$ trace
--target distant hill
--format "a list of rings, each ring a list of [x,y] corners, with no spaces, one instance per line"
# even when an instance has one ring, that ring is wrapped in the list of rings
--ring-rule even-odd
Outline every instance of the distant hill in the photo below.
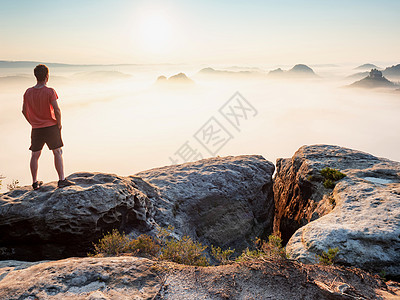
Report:
[[[280,68],[278,68],[274,70],[271,70],[268,74],[272,76],[278,76],[283,75],[284,71]]]
[[[381,71],[384,76],[395,79],[400,79],[400,64],[396,65],[394,65],[390,67],[388,67]],[[359,72],[351,75],[346,78],[353,79],[360,79],[365,77],[369,75],[370,72],[369,71],[365,71],[363,72]],[[374,66],[371,64],[365,64],[365,66],[370,65]],[[371,68],[368,70],[374,69],[378,69],[374,67],[375,68]]]
[[[21,75],[13,75],[11,76],[0,76],[0,85],[27,85],[34,84],[35,80],[34,81],[33,76]]]
[[[130,66],[155,66],[153,65],[162,66],[169,66],[174,64],[165,63],[157,64],[128,64],[130,63],[124,64],[73,64],[57,63],[38,61],[10,61],[0,60],[0,68],[33,68],[37,65],[40,64],[44,64],[48,66],[49,67],[107,67]]]
[[[185,74],[181,72],[168,78],[165,76],[159,76],[156,81],[156,84],[159,86],[172,86],[176,85],[187,86],[195,84],[193,83],[195,82],[191,79]]]
[[[168,78],[168,82],[186,83],[193,83],[193,82],[187,75],[183,73],[179,73],[179,74],[174,75]]]
[[[391,88],[395,87],[395,84],[387,79],[382,75],[382,72],[376,69],[372,69],[367,77],[355,82],[348,87],[365,88],[369,89],[378,88]]]
[[[361,65],[353,69],[356,70],[367,70],[376,69],[380,69],[380,68],[373,64],[367,63],[362,65]]]
[[[228,70],[241,71],[246,71],[259,72],[263,72],[263,70],[257,67],[253,67],[239,66],[233,66],[225,68]]]
[[[210,67],[209,67],[201,69],[198,73],[198,75],[209,75],[228,76],[264,76],[264,74],[258,71],[251,71],[247,70],[243,71],[235,71],[221,70],[217,70]]]
[[[298,64],[293,67],[293,68],[288,71],[288,73],[295,74],[300,74],[315,75],[314,71],[309,67],[306,65],[302,64]]]
[[[285,78],[315,78],[319,76],[313,71],[313,69],[306,65],[302,64],[297,64],[291,69],[287,71],[285,71],[280,68],[273,70],[268,73],[268,75],[272,77]]]
[[[44,64],[49,67],[79,67],[98,66],[102,66],[100,65],[84,65],[74,64],[54,63],[47,62],[31,61],[0,61],[0,68],[33,68],[39,64]]]
[[[385,76],[394,77],[400,77],[400,64],[399,64],[388,67],[384,70],[382,71]]]
[[[357,80],[357,79],[361,79],[369,75],[369,71],[363,71],[365,72],[360,72],[347,76],[347,78]]]
[[[91,72],[84,72],[78,73],[73,75],[73,78],[81,80],[98,81],[108,81],[126,79],[131,77],[131,75],[116,71],[95,71]]]
[[[312,65],[312,67],[326,67],[324,68],[328,67],[330,68],[334,67],[332,68],[340,67],[340,65],[334,64],[314,64],[316,65]]]

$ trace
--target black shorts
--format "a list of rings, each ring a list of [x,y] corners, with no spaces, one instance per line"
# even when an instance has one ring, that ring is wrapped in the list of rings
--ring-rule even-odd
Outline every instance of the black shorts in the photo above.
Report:
[[[41,128],[36,128],[32,129],[31,136],[31,145],[29,149],[34,152],[42,150],[45,143],[48,147],[51,151],[52,150],[59,148],[63,146],[63,142],[61,136],[61,132],[57,125]]]

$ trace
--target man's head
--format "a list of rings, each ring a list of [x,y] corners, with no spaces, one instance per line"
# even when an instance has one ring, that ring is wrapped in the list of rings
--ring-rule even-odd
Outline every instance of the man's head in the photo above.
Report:
[[[48,78],[49,70],[47,66],[42,64],[40,64],[36,66],[34,70],[34,74],[38,82],[42,82],[47,80]]]

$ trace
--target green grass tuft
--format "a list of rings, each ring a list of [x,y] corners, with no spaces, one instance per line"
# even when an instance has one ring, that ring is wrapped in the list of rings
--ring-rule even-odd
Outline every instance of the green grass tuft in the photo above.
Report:
[[[236,260],[238,262],[247,261],[255,259],[261,259],[265,258],[274,259],[286,259],[287,257],[286,252],[284,247],[282,247],[282,242],[281,238],[275,235],[269,235],[268,241],[262,240],[258,238],[254,241],[255,249],[253,250],[246,248],[242,253]]]
[[[220,264],[225,265],[231,262],[230,259],[230,258],[233,254],[235,252],[234,248],[233,250],[229,248],[230,249],[223,250],[219,247],[214,247],[212,244],[211,247],[211,254],[216,260],[220,262]]]
[[[336,181],[343,179],[346,175],[335,169],[329,168],[330,167],[326,167],[320,171],[321,175],[323,176],[325,180],[324,180],[323,184],[325,188],[332,189],[335,187]]]
[[[318,255],[319,263],[323,265],[333,265],[335,261],[336,257],[339,252],[339,250],[336,246],[336,248],[329,248],[327,252],[323,251],[321,255]]]

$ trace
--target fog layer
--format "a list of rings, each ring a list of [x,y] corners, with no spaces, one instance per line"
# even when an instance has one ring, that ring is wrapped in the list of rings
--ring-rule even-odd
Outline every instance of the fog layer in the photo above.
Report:
[[[336,66],[313,68],[319,77],[311,79],[294,78],[288,79],[275,79],[267,77],[267,70],[257,69],[257,77],[247,73],[225,76],[197,74],[203,66],[122,66],[118,67],[78,68],[51,68],[49,85],[57,91],[62,114],[65,170],[67,175],[79,171],[95,171],[129,175],[147,169],[215,155],[259,154],[273,162],[280,157],[290,157],[301,145],[322,143],[339,145],[368,152],[378,156],[400,161],[400,94],[395,92],[356,90],[343,87],[354,80],[344,77],[353,73],[349,69]],[[22,185],[31,184],[29,166],[30,126],[21,114],[22,96],[26,88],[36,84],[31,69],[2,69],[0,75],[0,133],[1,139],[0,174],[7,177],[2,186],[17,178]],[[39,162],[39,178],[45,182],[57,180],[52,153],[45,147]],[[161,75],[169,77],[183,71],[195,84],[178,83],[158,85],[155,80]],[[219,141],[215,136],[207,135],[207,129],[219,130]],[[238,91],[243,98],[230,99]],[[239,67],[229,68],[232,73]]]

